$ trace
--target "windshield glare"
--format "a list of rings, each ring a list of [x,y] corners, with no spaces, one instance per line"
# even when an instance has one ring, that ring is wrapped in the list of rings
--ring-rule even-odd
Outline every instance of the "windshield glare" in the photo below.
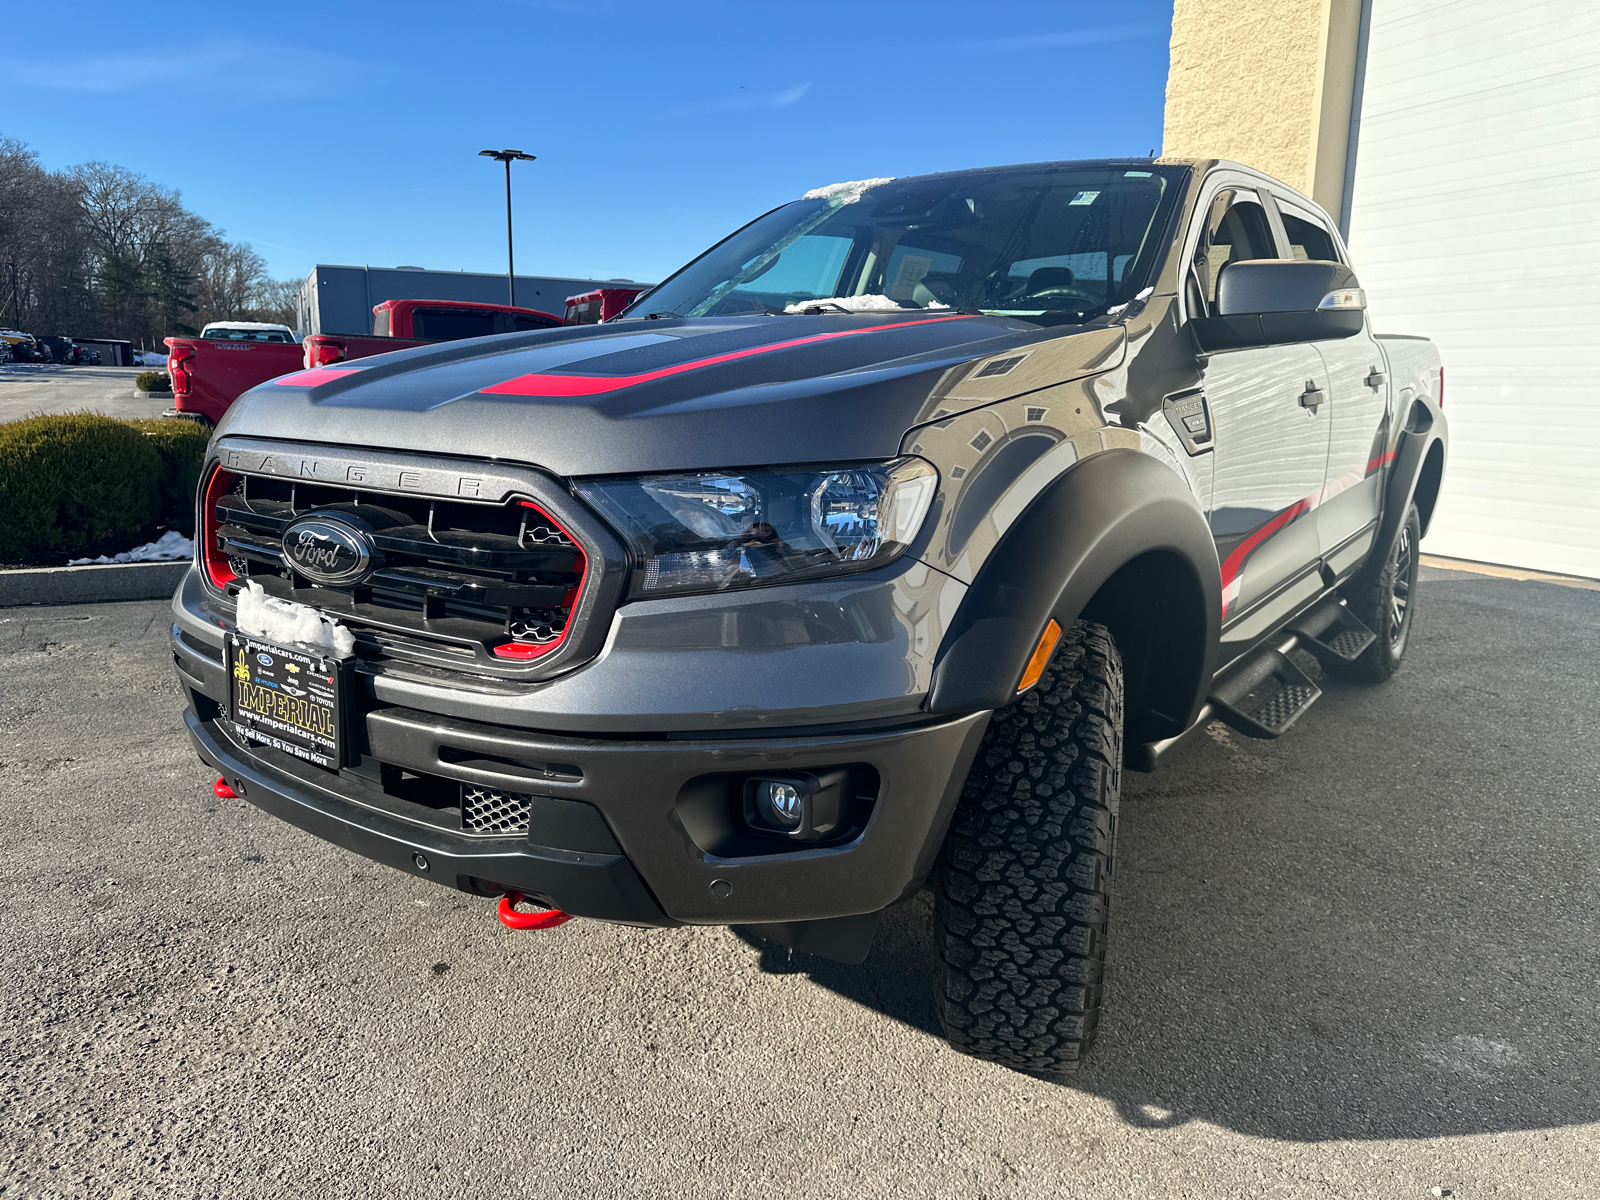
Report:
[[[784,206],[744,228],[642,298],[627,315],[692,317],[951,308],[1009,316],[1045,325],[1083,322],[1131,299],[1144,285],[1158,251],[1156,244],[1183,169],[1152,164],[1147,167],[1097,166],[986,172],[882,184],[855,200],[803,200]]]

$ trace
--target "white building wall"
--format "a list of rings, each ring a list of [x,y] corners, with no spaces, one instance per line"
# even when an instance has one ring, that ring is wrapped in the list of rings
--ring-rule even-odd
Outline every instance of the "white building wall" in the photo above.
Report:
[[[1441,500],[1424,549],[1436,554],[1600,578],[1600,5],[1579,0],[1508,4],[1503,0],[1373,0],[1351,198],[1349,244],[1379,332],[1422,333],[1438,342],[1445,364],[1445,396],[1452,443]]]

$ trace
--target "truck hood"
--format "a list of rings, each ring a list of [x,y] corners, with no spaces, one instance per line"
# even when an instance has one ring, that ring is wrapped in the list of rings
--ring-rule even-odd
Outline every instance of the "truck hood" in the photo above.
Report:
[[[246,392],[229,410],[217,433],[515,461],[567,476],[670,471],[893,457],[907,430],[923,422],[1116,366],[1124,352],[1122,328],[1048,329],[1002,317],[917,313],[637,321],[515,334],[417,348],[284,376]]]

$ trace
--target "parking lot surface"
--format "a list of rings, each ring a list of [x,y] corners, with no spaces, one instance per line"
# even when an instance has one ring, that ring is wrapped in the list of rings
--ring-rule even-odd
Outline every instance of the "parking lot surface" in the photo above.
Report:
[[[371,865],[235,801],[219,801],[182,734],[162,602],[0,610],[0,972],[0,1197],[514,1196],[1185,1197],[1560,1197],[1600,1193],[1600,745],[1595,734],[1600,592],[1426,570],[1407,667],[1384,687],[1327,684],[1327,694],[1284,739],[1255,743],[1214,725],[1149,776],[1126,775],[1105,1024],[1089,1065],[1066,1083],[1045,1082],[952,1054],[937,1037],[929,991],[931,907],[925,897],[892,911],[871,958],[858,968],[807,959],[718,928],[650,932],[579,921],[548,933],[513,933],[495,922],[492,904]]]
[[[61,413],[87,410],[118,418],[156,417],[172,405],[171,395],[140,400],[134,394],[134,379],[147,368],[137,367],[105,367],[18,363],[0,365],[0,424],[42,413]]]

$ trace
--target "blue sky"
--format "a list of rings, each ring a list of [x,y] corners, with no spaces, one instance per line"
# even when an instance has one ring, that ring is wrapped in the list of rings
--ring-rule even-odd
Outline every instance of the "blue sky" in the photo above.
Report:
[[[66,3],[51,8],[51,36],[0,43],[0,133],[29,143],[52,169],[101,158],[180,189],[189,208],[258,249],[278,277],[303,277],[316,262],[504,270],[503,174],[477,150],[512,146],[540,156],[513,169],[519,273],[656,280],[749,218],[828,181],[1057,158],[1144,154],[1160,145],[1171,0],[950,3],[943,0],[823,0],[785,5],[686,0],[504,0],[456,5],[336,2],[233,6],[213,3],[146,5]]]

